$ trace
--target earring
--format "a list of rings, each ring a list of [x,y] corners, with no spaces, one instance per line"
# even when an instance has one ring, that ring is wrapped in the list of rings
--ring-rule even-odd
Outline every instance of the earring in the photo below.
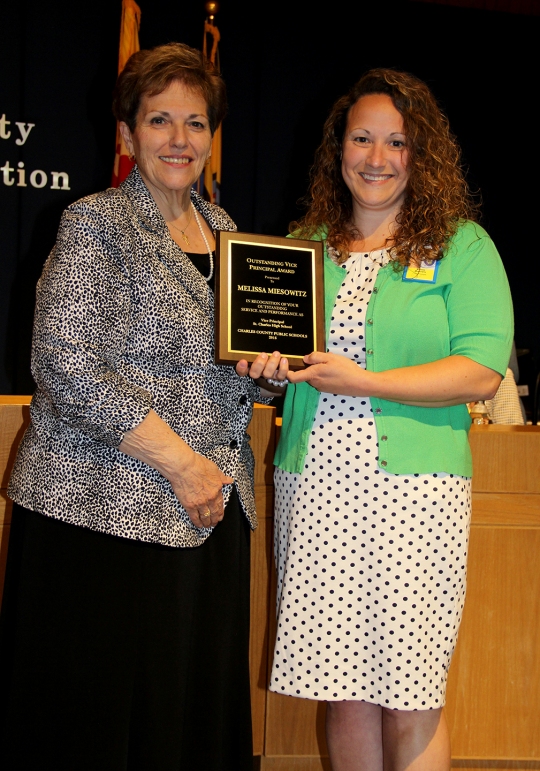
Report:
[[[135,158],[134,154],[130,153],[128,157],[131,162],[135,162]]]

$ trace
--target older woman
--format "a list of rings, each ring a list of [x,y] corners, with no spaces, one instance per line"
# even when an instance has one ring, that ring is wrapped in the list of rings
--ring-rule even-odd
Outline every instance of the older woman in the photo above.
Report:
[[[460,167],[458,147],[428,87],[412,75],[385,69],[370,71],[332,108],[315,161],[307,215],[292,228],[299,236],[324,240],[328,349],[305,356],[306,370],[290,373],[276,463],[276,553],[278,565],[278,630],[270,688],[279,693],[327,701],[327,741],[334,771],[443,771],[450,767],[449,739],[443,713],[447,675],[463,610],[470,511],[471,456],[467,437],[470,421],[465,402],[493,397],[506,370],[512,339],[511,299],[502,263],[488,234],[473,220],[474,211]]]
[[[38,386],[31,405],[31,422],[19,449],[8,492],[15,502],[4,611],[9,652],[8,687],[4,689],[3,769],[134,770],[247,771],[252,765],[248,659],[249,607],[249,533],[256,523],[252,482],[252,456],[245,430],[261,390],[254,382],[214,363],[213,316],[214,230],[236,228],[223,209],[206,202],[191,189],[210,154],[212,137],[225,112],[225,85],[197,51],[184,45],[171,44],[133,55],[118,80],[113,108],[137,165],[123,185],[74,202],[64,213],[57,240],[38,285],[33,348],[33,373]],[[276,357],[264,357],[253,364],[253,375],[275,374]]]

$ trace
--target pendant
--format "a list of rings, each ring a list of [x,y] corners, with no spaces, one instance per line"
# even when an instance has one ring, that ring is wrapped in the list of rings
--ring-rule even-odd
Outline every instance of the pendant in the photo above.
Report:
[[[187,246],[191,245],[188,238],[183,231],[180,231],[183,239]]]

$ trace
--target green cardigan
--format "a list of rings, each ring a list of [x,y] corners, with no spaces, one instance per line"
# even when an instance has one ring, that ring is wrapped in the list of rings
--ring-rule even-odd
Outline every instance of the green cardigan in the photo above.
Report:
[[[467,221],[461,223],[440,263],[435,283],[403,281],[403,272],[397,272],[391,262],[380,269],[367,307],[365,328],[366,368],[375,372],[432,362],[452,355],[463,355],[505,376],[513,337],[513,318],[510,291],[502,262],[491,239],[479,225]],[[468,438],[470,419],[466,404],[447,407],[416,407],[373,397],[371,401],[379,440],[379,467],[393,474],[429,473],[444,472],[465,476],[472,476],[472,462]],[[281,469],[295,473],[302,473],[320,393],[308,383],[287,386],[280,439],[274,462]],[[337,294],[344,279],[343,268],[331,261],[325,250],[324,266],[326,333],[328,338],[332,312]]]

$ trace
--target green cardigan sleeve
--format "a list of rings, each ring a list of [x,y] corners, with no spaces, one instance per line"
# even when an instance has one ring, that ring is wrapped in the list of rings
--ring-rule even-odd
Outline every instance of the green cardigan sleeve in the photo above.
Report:
[[[459,230],[452,242],[447,262],[451,270],[451,288],[447,298],[447,306],[450,342],[450,355],[463,355],[505,376],[513,338],[513,323],[512,304],[509,286],[503,265],[493,241],[481,227],[468,221]]]

